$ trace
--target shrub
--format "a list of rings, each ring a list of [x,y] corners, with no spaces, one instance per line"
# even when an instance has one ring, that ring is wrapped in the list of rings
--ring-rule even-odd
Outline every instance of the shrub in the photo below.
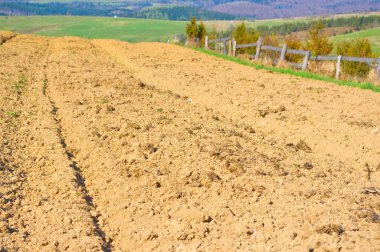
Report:
[[[310,40],[308,41],[305,49],[312,52],[315,55],[326,55],[330,54],[333,48],[333,43],[329,42],[327,37],[326,36],[322,34],[324,27],[322,20],[319,20],[319,21],[315,23],[311,29],[309,30]]]
[[[197,21],[195,17],[191,17],[190,24],[189,22],[186,26],[186,32],[189,41],[196,41],[197,37],[199,33],[199,29],[197,23]]]
[[[372,57],[371,45],[368,39],[364,38],[359,38],[352,41],[343,41],[338,45],[337,50],[337,54],[344,56],[363,57]],[[369,70],[370,72],[370,67],[365,63],[352,62],[346,61],[342,61],[342,73],[352,76],[364,77],[368,76]]]
[[[286,44],[288,49],[290,49],[301,50],[303,46],[301,40],[294,36],[289,36],[291,37],[287,37],[285,41]],[[286,58],[287,61],[296,62],[300,62],[305,57],[302,55],[290,54],[286,54],[285,58]]]
[[[243,22],[235,28],[233,34],[234,39],[236,40],[237,44],[244,44],[253,43],[257,41],[259,37],[259,34],[253,29],[251,29],[247,28],[244,22]],[[242,48],[244,49],[239,49],[238,48],[237,53],[248,53],[252,54],[255,52],[255,48]]]
[[[208,36],[209,40],[213,40],[217,38],[217,33],[216,28],[213,28],[208,34]]]
[[[207,31],[203,21],[202,22],[201,20],[199,25],[197,25],[197,21],[195,17],[192,17],[190,21],[191,22],[186,25],[186,32],[188,39],[189,42],[194,44],[194,43],[199,46],[200,45],[204,45],[205,41],[205,38],[207,34]]]
[[[271,36],[264,36],[263,39],[263,44],[265,45],[276,46],[278,47],[280,43],[279,42],[278,37],[274,35],[269,35]]]
[[[273,35],[269,35],[271,36],[267,36],[263,37],[263,45],[266,45],[280,47],[278,37]],[[280,52],[263,50],[261,52],[261,57],[268,58],[266,59],[271,59],[272,62],[278,60],[280,56]]]
[[[197,37],[200,44],[203,45],[205,44],[205,38],[207,34],[207,31],[205,26],[203,22],[204,21],[201,21],[198,27],[198,32]]]

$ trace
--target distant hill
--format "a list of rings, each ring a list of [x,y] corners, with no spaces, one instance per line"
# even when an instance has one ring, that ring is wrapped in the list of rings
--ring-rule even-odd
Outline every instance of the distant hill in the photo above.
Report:
[[[321,15],[368,11],[376,11],[380,10],[380,1],[376,0],[301,0],[303,1],[295,0],[253,0],[249,1],[217,1],[221,3],[209,7],[210,10],[237,15],[247,16],[260,19],[273,18],[284,18],[304,16]]]
[[[355,32],[337,36],[334,36],[330,38],[333,43],[336,44],[344,40],[350,40],[358,38],[365,38],[369,39],[372,48],[372,52],[374,52],[377,56],[380,55],[380,27],[376,28],[370,29],[368,29]]]
[[[75,0],[35,0],[31,1],[25,0],[0,0],[0,13],[5,13],[4,9],[13,12],[23,14],[22,8],[29,8],[32,14],[46,8],[47,7],[25,7],[26,4],[50,4],[51,2],[64,4],[64,9],[69,9],[72,13],[72,5],[75,5],[74,9],[79,6],[82,13],[95,13],[103,15],[106,13],[107,15],[118,14],[122,16],[133,16],[167,18],[177,20],[185,19],[190,14],[197,16],[203,19],[232,19],[237,16],[249,18],[263,19],[276,18],[286,18],[303,16],[324,15],[343,13],[374,11],[380,11],[380,0],[274,0],[247,0],[243,1],[229,0],[154,0],[150,1],[144,0],[82,0],[82,2]],[[174,14],[172,6],[187,6],[188,9],[176,9],[181,13]],[[84,10],[87,8],[93,8],[89,11]],[[82,3],[87,5],[83,8]],[[16,9],[14,3],[18,4]],[[58,9],[54,12],[58,14]]]
[[[128,6],[123,3],[111,4],[107,3],[83,2],[58,2],[60,1],[44,3],[20,2],[11,1],[3,2],[0,1],[0,16],[9,15],[29,15],[59,15],[82,16],[110,16],[129,17],[155,19],[168,20],[188,20],[192,15],[198,19],[209,20],[231,20],[239,18],[235,15],[212,11],[197,7],[184,5],[185,6],[168,5],[153,7],[150,5],[144,6],[140,5]]]

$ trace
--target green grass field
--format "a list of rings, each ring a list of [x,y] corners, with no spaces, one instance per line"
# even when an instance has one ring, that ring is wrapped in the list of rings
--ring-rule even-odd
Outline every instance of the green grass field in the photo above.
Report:
[[[85,38],[96,38],[115,39],[133,42],[146,41],[165,41],[173,37],[174,35],[184,33],[186,22],[180,21],[153,20],[145,19],[120,18],[104,17],[84,17],[62,16],[23,16],[21,17],[0,17],[0,30],[8,30],[20,33],[32,33],[50,36],[77,36]]]
[[[304,22],[306,23],[310,22],[315,21],[322,17],[328,19],[348,17],[359,16],[363,16],[380,15],[380,12],[371,12],[363,13],[359,12],[357,13],[342,14],[330,15],[326,15],[318,17],[318,16],[305,17],[289,18],[270,19],[262,20],[253,20],[255,21],[248,20],[244,21],[248,27],[255,28],[259,26],[268,26],[272,27],[286,23]],[[219,30],[228,29],[231,24],[238,24],[242,21],[232,21],[234,22],[223,20],[213,20],[209,21],[205,21],[207,28],[214,28]]]
[[[313,20],[315,20],[315,18],[310,18],[306,17],[308,18],[300,18],[278,19],[256,20],[253,21],[249,20],[244,21],[247,27],[250,27],[255,28],[259,26],[270,26],[270,27],[283,24],[285,23],[304,22],[309,22]],[[241,23],[242,21],[237,20],[233,21],[219,20],[211,20],[209,21],[205,21],[206,26],[210,29],[223,30],[227,29],[232,25],[237,25]]]
[[[148,41],[165,41],[178,34],[184,34],[185,28],[187,22],[183,21],[155,20],[127,18],[99,17],[58,16],[24,16],[6,17],[2,16],[0,19],[0,30],[8,30],[20,33],[32,33],[50,36],[77,36],[85,38],[104,38],[115,39],[133,42]],[[302,20],[303,22],[307,19],[273,19],[269,20],[260,20],[252,22],[247,21],[247,26],[256,27],[260,25],[276,25],[287,22],[288,23]],[[205,21],[206,25],[208,29],[216,28],[219,29],[225,29],[232,24],[230,21]],[[233,21],[235,25],[242,21]]]
[[[50,36],[77,36],[87,38],[109,38],[123,40],[132,42],[147,41],[164,41],[172,37],[177,34],[184,34],[186,22],[182,21],[156,20],[127,18],[97,17],[60,16],[22,16],[8,17],[0,16],[0,30],[9,30],[21,33],[32,33]],[[270,25],[270,26],[299,21],[306,21],[311,19],[302,18],[298,19],[275,19],[267,20],[247,21],[247,26],[256,27],[260,25]],[[206,21],[206,26],[210,29],[214,28],[221,29],[225,29],[232,24],[230,21],[220,21]],[[233,24],[237,24],[242,21],[234,21]]]
[[[145,19],[122,18],[102,17],[86,17],[64,16],[38,16],[4,17],[0,17],[0,30],[9,30],[21,33],[32,33],[50,36],[77,36],[87,38],[98,38],[115,39],[133,42],[148,41],[165,41],[172,38],[175,35],[184,34],[186,22],[182,21],[153,20]],[[370,29],[343,35],[334,36],[330,39],[336,44],[345,39],[351,39],[367,37],[371,42],[374,53],[380,55],[380,27],[378,28]],[[314,18],[298,18],[296,19],[283,19],[259,20],[252,22],[246,22],[250,26],[256,27],[260,25],[277,25],[285,22],[310,21]],[[232,24],[236,24],[240,21],[229,22],[231,21],[205,21],[208,28],[224,29]]]
[[[368,38],[371,44],[372,48],[372,50],[375,54],[380,55],[380,27],[376,28],[363,30],[361,31],[355,32],[343,35],[339,35],[337,36],[331,37],[331,41],[334,42],[335,47],[336,49],[336,44],[344,40],[350,40],[358,38]]]
[[[50,36],[77,36],[90,39],[95,38],[117,39],[131,42],[152,41],[166,41],[176,35],[185,34],[185,27],[187,22],[182,21],[157,20],[128,18],[96,17],[60,16],[21,16],[10,17],[0,16],[0,30],[8,30],[20,33],[31,33]],[[295,19],[273,19],[267,20],[247,21],[247,25],[251,27],[256,27],[262,25],[267,25],[272,26],[284,23],[288,23],[300,21],[311,21],[313,18],[297,18]],[[209,30],[215,28],[219,30],[228,28],[231,24],[236,25],[242,21],[204,21]]]

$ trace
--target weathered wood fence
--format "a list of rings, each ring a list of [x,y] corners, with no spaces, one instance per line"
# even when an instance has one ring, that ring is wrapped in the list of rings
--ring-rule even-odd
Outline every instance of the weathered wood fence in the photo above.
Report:
[[[364,63],[368,65],[372,68],[376,69],[377,80],[378,79],[380,79],[380,58],[363,58],[359,57],[341,56],[342,55],[336,56],[322,56],[319,55],[311,57],[312,60],[319,61],[335,61],[337,62],[336,73],[336,79],[339,79],[340,72],[341,66],[341,61],[348,61],[353,62]]]
[[[209,41],[208,36],[206,36],[205,41],[205,48],[208,49],[210,44],[214,44],[223,43],[224,45],[224,53],[226,56],[227,52],[227,42],[231,41],[232,39],[229,37],[222,38],[218,39],[210,40]]]
[[[224,43],[224,54],[231,53],[235,58],[237,55],[237,49],[256,47],[255,54],[256,55],[252,55],[252,59],[258,60],[262,51],[270,51],[279,52],[280,56],[279,61],[286,61],[286,55],[289,54],[304,55],[303,63],[289,62],[287,63],[292,66],[303,70],[307,70],[309,60],[320,61],[337,61],[336,72],[335,76],[338,80],[340,75],[341,69],[341,61],[349,61],[353,62],[364,63],[368,65],[372,68],[376,69],[377,79],[380,79],[380,58],[364,58],[360,57],[340,56],[324,56],[322,55],[312,56],[310,51],[290,49],[287,48],[287,45],[283,45],[282,47],[277,47],[268,45],[264,45],[261,36],[255,43],[243,44],[237,44],[233,38],[228,37],[219,39],[211,40],[210,41],[206,35],[205,45],[205,49],[209,49],[210,44]],[[230,47],[227,53],[227,42],[231,48],[232,45],[232,51]]]

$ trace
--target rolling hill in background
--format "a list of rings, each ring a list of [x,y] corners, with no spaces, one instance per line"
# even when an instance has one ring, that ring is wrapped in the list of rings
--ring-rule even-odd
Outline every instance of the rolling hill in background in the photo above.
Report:
[[[375,54],[380,55],[380,27],[376,28],[370,29],[368,29],[355,32],[332,37],[331,36],[331,40],[335,45],[344,40],[350,40],[360,38],[366,38],[370,41],[372,50]]]
[[[380,1],[376,0],[352,0],[348,1],[344,0],[317,0],[319,1],[311,0],[253,0],[249,1],[217,1],[221,3],[209,7],[210,10],[231,14],[244,16],[248,16],[260,19],[271,18],[298,17],[300,16],[325,15],[340,13],[346,13],[364,11],[375,11],[380,9]]]
[[[248,0],[244,1],[226,0],[155,0],[151,1],[141,0],[88,0],[84,1],[60,0],[36,0],[32,1],[14,0],[0,0],[0,14],[7,15],[51,15],[55,14],[64,15],[83,15],[104,16],[117,15],[127,17],[142,17],[163,19],[180,20],[188,19],[188,15],[193,15],[199,18],[206,19],[232,19],[244,17],[249,18],[263,19],[274,18],[283,18],[318,15],[327,15],[341,13],[376,11],[380,10],[380,1],[376,0],[317,0]]]

